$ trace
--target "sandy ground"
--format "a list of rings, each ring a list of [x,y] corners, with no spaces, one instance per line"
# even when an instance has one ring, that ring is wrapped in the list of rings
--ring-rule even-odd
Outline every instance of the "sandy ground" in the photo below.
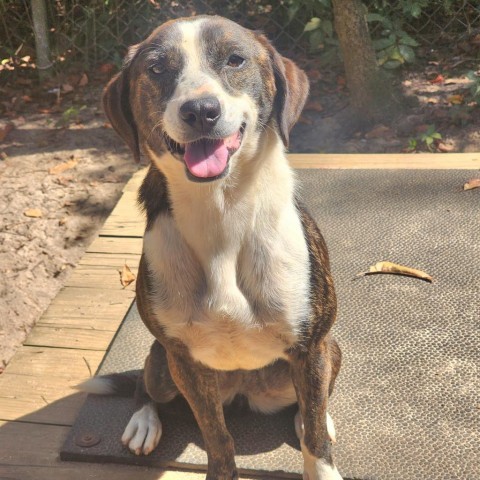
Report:
[[[27,121],[23,116],[13,120],[15,127],[0,148],[3,153],[0,168],[0,371],[4,366],[59,290],[117,201],[123,187],[137,167],[113,131],[104,126],[105,120],[99,106],[94,103],[82,111],[83,121],[65,128],[55,128],[55,119],[61,115],[41,114],[30,114]],[[67,166],[71,166],[60,173],[55,173]]]
[[[116,203],[124,185],[137,168],[125,146],[106,122],[99,101],[104,80],[77,89],[65,96],[66,101],[51,108],[55,103],[48,92],[42,92],[39,101],[31,98],[28,83],[25,88],[19,85],[2,90],[5,119],[0,119],[0,372],[59,290]],[[334,71],[327,75],[311,69],[312,96],[291,138],[291,151],[303,152],[400,152],[406,149],[411,139],[419,138],[428,126],[433,124],[442,135],[442,141],[448,151],[480,151],[479,110],[475,105],[459,105],[452,103],[452,95],[462,95],[467,103],[468,86],[464,78],[452,76],[442,84],[431,83],[432,75],[424,75],[424,71],[404,73],[401,79],[404,91],[417,102],[400,117],[386,125],[377,125],[365,133],[349,128],[346,89]],[[13,128],[1,140],[8,121]],[[418,148],[425,150],[425,146],[419,141]]]

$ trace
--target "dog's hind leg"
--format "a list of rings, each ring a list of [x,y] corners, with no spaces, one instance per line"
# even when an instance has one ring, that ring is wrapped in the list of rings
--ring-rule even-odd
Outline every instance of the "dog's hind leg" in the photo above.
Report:
[[[208,368],[193,360],[187,350],[182,348],[176,348],[174,352],[166,351],[171,374],[177,386],[189,404],[195,416],[203,437],[208,458],[208,467],[206,480],[234,480],[239,479],[235,464],[233,440],[226,427],[219,387],[217,372]]]
[[[296,432],[300,439],[302,453],[304,458],[304,480],[341,480],[341,476],[334,464],[331,452],[331,443],[335,436],[333,422],[327,411],[327,403],[330,391],[339,368],[340,359],[338,346],[333,344],[332,339],[328,336],[317,345],[312,344],[306,349],[300,349],[291,355],[292,376],[296,390],[300,410],[295,419]]]
[[[168,367],[165,351],[161,344],[155,341],[151,348],[150,353],[146,358],[144,372],[137,380],[135,395],[137,410],[131,418],[122,436],[122,443],[137,455],[143,454],[147,455],[153,451],[160,441],[162,430],[161,422],[158,416],[158,404],[166,403],[174,399],[179,393],[171,377]]]

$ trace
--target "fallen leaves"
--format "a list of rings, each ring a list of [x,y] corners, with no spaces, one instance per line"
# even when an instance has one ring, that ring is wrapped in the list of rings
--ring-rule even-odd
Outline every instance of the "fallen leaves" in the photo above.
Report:
[[[386,261],[381,261],[383,262],[378,262],[374,265],[370,266],[369,271],[360,273],[356,276],[362,276],[366,275],[382,273],[387,274],[393,274],[406,276],[418,278],[427,281],[431,283],[433,279],[430,275],[420,270],[405,266]]]
[[[473,178],[463,185],[463,191],[470,190],[477,188],[480,188],[480,178]]]
[[[464,96],[460,94],[454,94],[456,95],[451,95],[448,97],[447,98],[447,102],[454,105],[459,105],[463,104],[464,100]]]
[[[377,125],[371,130],[365,134],[365,138],[370,139],[380,138],[391,137],[395,134],[394,133],[392,129],[382,124],[378,124],[380,125]]]
[[[428,81],[432,84],[443,84],[445,81],[445,79],[443,75],[439,74],[432,79]]]
[[[453,152],[455,148],[454,145],[447,143],[441,142],[443,141],[438,141],[436,145],[437,150],[443,153],[448,153]]]
[[[120,277],[120,281],[121,285],[125,288],[135,281],[136,277],[136,276],[131,270],[126,263],[125,263],[122,269],[123,270],[119,270]]]
[[[318,112],[322,112],[324,109],[321,103],[317,101],[312,100],[305,106],[305,110],[309,110]]]
[[[34,208],[31,208],[24,211],[24,215],[31,218],[39,218],[43,216],[42,210]]]
[[[55,166],[49,169],[49,174],[53,175],[57,175],[64,172],[65,171],[74,168],[78,163],[78,161],[72,156],[69,161],[63,163]]]

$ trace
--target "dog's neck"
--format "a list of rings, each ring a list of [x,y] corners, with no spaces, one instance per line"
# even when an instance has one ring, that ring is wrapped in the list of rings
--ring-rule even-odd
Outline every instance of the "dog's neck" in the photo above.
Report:
[[[245,238],[252,238],[257,231],[269,229],[274,230],[276,221],[284,209],[292,205],[294,194],[293,174],[286,157],[283,145],[276,134],[267,131],[262,133],[260,146],[251,159],[237,159],[228,177],[210,184],[194,183],[187,179],[181,162],[167,162],[167,167],[158,159],[153,158],[159,169],[163,171],[167,180],[172,213],[177,227],[183,237],[193,250],[207,272],[212,272],[216,282],[221,281],[229,282],[234,281],[237,260]]]

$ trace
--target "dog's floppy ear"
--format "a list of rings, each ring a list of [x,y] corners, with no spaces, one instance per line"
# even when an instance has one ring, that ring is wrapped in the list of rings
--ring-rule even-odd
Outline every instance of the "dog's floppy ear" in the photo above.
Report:
[[[130,48],[126,57],[122,71],[112,78],[105,88],[103,95],[103,105],[105,112],[113,127],[116,131],[128,145],[132,151],[136,162],[140,162],[140,151],[137,127],[134,120],[130,104],[129,68],[132,61],[138,50],[139,44]]]
[[[291,129],[297,121],[305,104],[309,91],[309,82],[305,72],[298,67],[294,62],[280,55],[264,35],[258,35],[259,40],[268,49],[272,62],[275,78],[276,94],[274,102],[274,107],[281,138],[285,146],[288,147],[289,141],[289,133]]]

